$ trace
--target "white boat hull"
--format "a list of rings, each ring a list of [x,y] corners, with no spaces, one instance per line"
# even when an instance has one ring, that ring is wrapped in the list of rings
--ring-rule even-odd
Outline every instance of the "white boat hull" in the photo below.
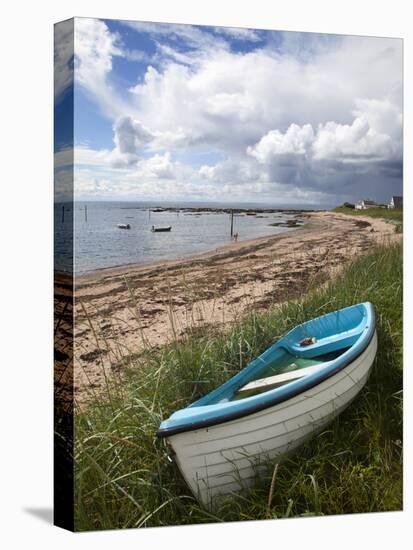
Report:
[[[253,483],[260,465],[268,461],[279,462],[311,436],[322,429],[351,403],[366,382],[377,351],[377,334],[375,333],[367,348],[351,363],[334,375],[308,390],[286,401],[263,410],[238,419],[209,427],[176,434],[168,437],[168,442],[174,452],[174,458],[183,476],[196,498],[209,509],[217,496],[239,491]]]

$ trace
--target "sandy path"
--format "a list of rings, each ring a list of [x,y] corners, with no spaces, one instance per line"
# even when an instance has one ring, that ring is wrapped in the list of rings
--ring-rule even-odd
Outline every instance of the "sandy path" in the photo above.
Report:
[[[304,293],[317,276],[317,281],[324,281],[350,258],[367,250],[376,242],[398,239],[394,226],[381,220],[324,212],[312,213],[305,227],[279,236],[237,243],[194,258],[147,266],[105,270],[77,279],[75,291],[74,370],[74,383],[77,401],[82,402],[87,398],[89,388],[98,389],[104,385],[105,377],[121,372],[123,361],[128,355],[139,353],[145,346],[159,347],[188,333],[204,330],[206,326],[218,327],[231,323],[253,310],[264,310],[271,304],[294,298]]]

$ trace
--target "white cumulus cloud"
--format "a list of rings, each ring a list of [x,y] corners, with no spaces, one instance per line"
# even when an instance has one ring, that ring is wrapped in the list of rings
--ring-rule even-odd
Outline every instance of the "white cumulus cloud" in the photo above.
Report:
[[[75,18],[74,33],[75,68],[75,80],[98,104],[107,117],[117,117],[128,112],[129,108],[111,83],[109,77],[112,70],[112,59],[116,56],[126,56],[122,49],[117,35],[110,32],[106,24],[98,19],[84,18]]]
[[[149,142],[153,140],[153,135],[140,121],[129,116],[124,116],[117,120],[114,126],[115,135],[114,140],[117,147],[121,153],[138,154],[141,149]]]
[[[270,164],[282,155],[302,155],[315,160],[322,160],[329,159],[339,162],[354,159],[369,161],[370,159],[397,160],[401,159],[402,145],[402,117],[400,111],[387,100],[382,101],[365,99],[356,101],[357,108],[352,112],[355,116],[351,124],[342,124],[332,121],[318,124],[315,132],[311,124],[301,126],[294,123],[289,126],[286,132],[282,132],[277,129],[269,131],[255,145],[247,147],[247,153],[263,164]]]
[[[314,132],[312,127],[309,123],[302,126],[292,123],[284,134],[278,130],[272,130],[262,137],[260,141],[255,145],[247,148],[247,153],[256,158],[259,162],[264,163],[270,162],[273,156],[290,154],[297,155],[303,155],[307,154],[309,148],[312,144],[314,140]]]

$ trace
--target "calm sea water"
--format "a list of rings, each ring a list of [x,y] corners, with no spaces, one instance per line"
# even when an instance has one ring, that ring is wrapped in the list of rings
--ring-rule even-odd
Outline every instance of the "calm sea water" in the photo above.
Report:
[[[79,274],[98,269],[184,257],[212,250],[230,242],[230,215],[226,213],[207,213],[195,214],[183,211],[177,212],[154,212],[141,203],[102,202],[99,203],[75,203],[73,214],[71,205],[55,204],[55,242],[56,270],[71,271],[71,260],[72,230],[74,235],[74,271]],[[234,232],[238,232],[240,241],[292,231],[284,227],[273,227],[268,224],[291,219],[294,215],[282,212],[254,215],[234,214]],[[172,225],[172,232],[160,233],[151,233],[151,225]],[[122,230],[117,227],[118,223],[130,224],[131,230]],[[191,207],[189,203],[174,206]],[[87,205],[87,222],[85,218],[85,204]]]

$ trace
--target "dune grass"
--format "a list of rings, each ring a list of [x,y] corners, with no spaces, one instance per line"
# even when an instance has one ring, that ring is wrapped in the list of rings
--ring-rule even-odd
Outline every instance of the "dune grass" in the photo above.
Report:
[[[147,352],[137,357],[124,358],[126,373],[122,383],[111,383],[109,396],[100,396],[85,409],[78,411],[75,422],[75,530],[127,528],[303,516],[400,510],[402,506],[402,243],[379,247],[354,261],[326,286],[310,291],[299,300],[271,308],[263,315],[252,314],[226,332],[198,334],[161,350]],[[352,405],[322,433],[307,443],[288,460],[277,467],[273,463],[258,477],[256,485],[249,491],[224,501],[213,513],[203,510],[192,496],[174,464],[168,461],[162,442],[156,440],[155,434],[160,422],[177,409],[185,406],[225,381],[296,324],[330,311],[366,300],[372,301],[376,309],[379,344],[377,356],[369,381]]]
[[[363,216],[375,218],[379,218],[384,219],[396,225],[396,232],[402,232],[403,228],[403,209],[391,209],[376,207],[378,208],[369,208],[365,210],[360,210],[343,206],[339,206],[332,211],[336,212],[354,216]]]

